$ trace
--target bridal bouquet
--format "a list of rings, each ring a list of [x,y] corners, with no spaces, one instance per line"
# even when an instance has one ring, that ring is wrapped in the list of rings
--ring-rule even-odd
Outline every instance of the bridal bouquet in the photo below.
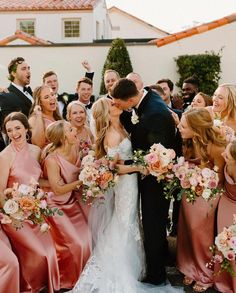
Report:
[[[227,228],[224,228],[222,232],[215,237],[215,245],[211,246],[210,249],[213,254],[213,257],[210,263],[207,264],[208,267],[210,267],[216,263],[220,264],[220,268],[219,273],[226,271],[232,276],[236,277],[236,272],[231,265],[235,264],[236,266],[236,214],[232,216],[234,217],[233,224]]]
[[[81,165],[81,171],[79,176],[79,180],[83,181],[83,192],[82,197],[85,202],[92,203],[94,199],[99,198],[104,198],[104,195],[107,190],[115,185],[117,181],[118,177],[117,172],[115,168],[115,165],[111,159],[104,157],[100,159],[96,159],[94,151],[89,151],[88,155],[83,158]]]
[[[173,161],[176,155],[174,150],[165,148],[163,145],[159,143],[160,144],[153,144],[150,148],[147,154],[142,151],[138,150],[139,151],[134,151],[134,155],[133,158],[134,164],[140,165],[140,164],[148,168],[150,174],[156,177],[158,182],[159,181],[164,179],[169,176],[168,175],[173,165]]]
[[[43,233],[49,229],[49,225],[45,222],[45,218],[52,216],[57,213],[57,214],[62,215],[62,213],[59,209],[55,208],[49,208],[47,201],[47,194],[41,189],[39,187],[37,182],[31,182],[29,185],[14,183],[12,188],[7,188],[4,193],[7,199],[3,206],[0,210],[0,220],[1,224],[12,224],[17,230],[23,226],[24,221],[28,220],[35,224],[40,225],[40,229]]]
[[[180,191],[178,195],[179,201],[185,193],[186,196],[186,202],[194,203],[197,197],[202,196],[204,200],[208,201],[212,199],[221,194],[223,190],[218,188],[219,179],[217,169],[202,168],[199,166],[194,164],[187,161],[182,157],[177,159],[177,163],[174,164],[172,168],[172,173],[169,177],[169,182],[165,185],[164,190],[165,195],[167,199],[172,199],[172,195],[174,190],[178,188]]]

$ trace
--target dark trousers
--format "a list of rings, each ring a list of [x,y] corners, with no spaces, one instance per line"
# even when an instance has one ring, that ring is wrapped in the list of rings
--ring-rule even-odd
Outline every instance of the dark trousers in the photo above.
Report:
[[[139,180],[139,184],[141,195],[142,221],[144,233],[144,245],[146,257],[147,271],[147,275],[145,281],[146,282],[157,285],[165,282],[166,278],[165,264],[166,262],[168,251],[168,245],[166,231],[166,225],[167,223],[169,206],[170,202],[166,200],[163,194],[163,188],[162,184],[157,182],[156,178],[150,175],[144,178],[143,180]]]

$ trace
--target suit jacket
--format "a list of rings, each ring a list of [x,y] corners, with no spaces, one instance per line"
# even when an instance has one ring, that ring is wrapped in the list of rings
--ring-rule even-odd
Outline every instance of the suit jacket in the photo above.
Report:
[[[64,105],[62,113],[63,118],[66,119],[67,109],[67,105],[71,102],[78,99],[79,98],[77,93],[73,94],[69,94],[65,92],[61,94],[58,94],[58,98],[57,96],[58,101],[61,101]],[[94,72],[86,72],[84,76],[90,79],[93,80],[94,74]],[[93,95],[92,94],[90,101],[93,103],[95,100],[95,96]]]
[[[175,124],[170,112],[165,104],[159,95],[155,93],[150,89],[141,102],[137,110],[137,114],[139,118],[139,122],[132,127],[131,133],[131,137],[132,145],[134,150],[141,149],[146,151],[155,143],[161,143],[164,147],[169,148],[174,148]]]
[[[12,84],[8,87],[8,89],[9,93],[0,93],[0,118],[1,128],[5,117],[9,114],[15,111],[19,111],[23,113],[28,117],[32,104],[32,102],[18,89]]]

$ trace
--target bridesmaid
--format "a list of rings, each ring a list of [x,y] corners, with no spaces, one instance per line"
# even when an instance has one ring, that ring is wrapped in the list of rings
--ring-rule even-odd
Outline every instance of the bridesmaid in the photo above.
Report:
[[[48,125],[57,120],[63,119],[60,115],[56,96],[55,95],[50,87],[44,85],[36,88],[33,93],[34,101],[31,110],[29,121],[32,133],[31,142],[41,148],[48,144],[45,136],[45,132]]]
[[[60,208],[64,214],[62,217],[56,216],[49,219],[51,230],[56,246],[59,263],[61,286],[64,290],[73,288],[83,269],[90,255],[90,235],[86,219],[86,217],[76,199],[77,190],[81,183],[78,179],[80,163],[79,150],[77,142],[77,130],[65,121],[61,120],[55,122],[48,126],[46,133],[47,138],[51,143],[44,149],[44,176],[50,181],[51,191],[50,204]]]
[[[51,293],[59,289],[59,274],[56,253],[52,239],[49,233],[41,233],[39,226],[28,223],[24,223],[24,227],[17,231],[10,225],[3,225],[2,227],[12,243],[12,247],[19,260],[21,271],[21,292],[31,292],[35,293],[45,288]],[[40,150],[37,146],[27,143],[27,137],[30,133],[29,128],[29,124],[26,116],[19,112],[13,112],[6,117],[4,121],[4,130],[11,142],[0,154],[0,167],[1,171],[0,184],[0,195],[5,189],[13,186],[13,183],[17,182],[20,184],[29,184],[31,179],[38,181],[42,172],[39,164]]]
[[[80,102],[78,101],[72,101],[67,107],[67,119],[71,124],[71,125],[77,129],[77,132],[79,141],[85,141],[89,143],[89,144],[93,144],[94,143],[94,139],[92,134],[88,126],[87,119],[87,114],[85,106]]]
[[[0,260],[0,283],[1,293],[19,293],[20,288],[19,287],[20,283],[19,272],[19,264],[17,258],[10,248],[10,244],[6,236],[2,230],[0,225],[0,249],[1,253]]]
[[[230,84],[221,84],[216,90],[213,96],[213,106],[208,108],[214,120],[216,118],[221,120],[224,124],[224,125],[229,127],[236,131],[236,85]]]
[[[228,145],[223,153],[224,158],[226,163],[224,171],[225,175],[225,191],[224,195],[220,199],[218,208],[217,221],[217,233],[221,233],[223,230],[223,228],[232,225],[233,221],[233,214],[236,214],[236,139]],[[225,272],[217,276],[217,271],[220,269],[216,265],[215,270],[215,288],[220,292],[227,293],[231,293],[236,292],[236,278],[231,276]],[[236,267],[235,262],[232,262],[233,267],[236,272]]]
[[[194,282],[196,282],[193,288],[195,292],[203,292],[213,285],[213,272],[205,266],[209,262],[212,256],[209,249],[214,241],[214,228],[215,212],[218,201],[217,199],[206,202],[202,197],[198,197],[193,205],[187,202],[184,196],[182,199],[178,226],[179,228],[177,240],[177,260],[178,268],[185,276],[183,282],[186,285],[190,285]],[[223,172],[224,160],[221,154],[224,150],[225,146],[225,141],[219,135],[213,126],[213,121],[207,109],[203,108],[192,109],[184,113],[178,126],[180,132],[185,144],[183,151],[185,159],[212,169],[213,165],[218,167],[219,177],[222,182],[223,178]]]
[[[77,101],[72,101],[67,107],[67,119],[71,124],[71,125],[77,129],[77,135],[78,143],[80,147],[80,151],[82,151],[81,147],[84,147],[80,144],[84,142],[85,142],[89,144],[91,147],[94,143],[94,139],[87,122],[87,112],[85,106],[81,102]],[[88,220],[90,209],[91,206],[83,202],[81,197],[79,193],[77,193],[77,196],[78,202],[85,215],[87,220]],[[92,119],[90,119],[91,123]]]

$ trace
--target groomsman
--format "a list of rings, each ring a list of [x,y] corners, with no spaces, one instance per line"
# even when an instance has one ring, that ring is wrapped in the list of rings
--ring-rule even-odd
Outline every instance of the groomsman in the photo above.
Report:
[[[8,92],[0,92],[0,122],[1,128],[5,117],[10,113],[16,111],[20,111],[28,116],[33,102],[32,91],[29,86],[31,77],[30,67],[23,57],[17,57],[10,61],[9,66],[8,64],[9,79],[11,82],[8,88]],[[0,145],[1,151],[5,147],[4,143],[5,142],[1,141]]]
[[[59,85],[57,74],[53,71],[47,71],[43,76],[43,84],[49,86],[53,91],[57,98],[58,102],[59,110],[64,119],[66,119],[66,110],[68,103],[74,100],[77,100],[78,98],[77,94],[69,94],[65,92],[61,94],[58,93]],[[86,59],[82,63],[83,66],[86,70],[85,76],[88,78],[93,79],[94,73],[92,70],[90,65]]]

